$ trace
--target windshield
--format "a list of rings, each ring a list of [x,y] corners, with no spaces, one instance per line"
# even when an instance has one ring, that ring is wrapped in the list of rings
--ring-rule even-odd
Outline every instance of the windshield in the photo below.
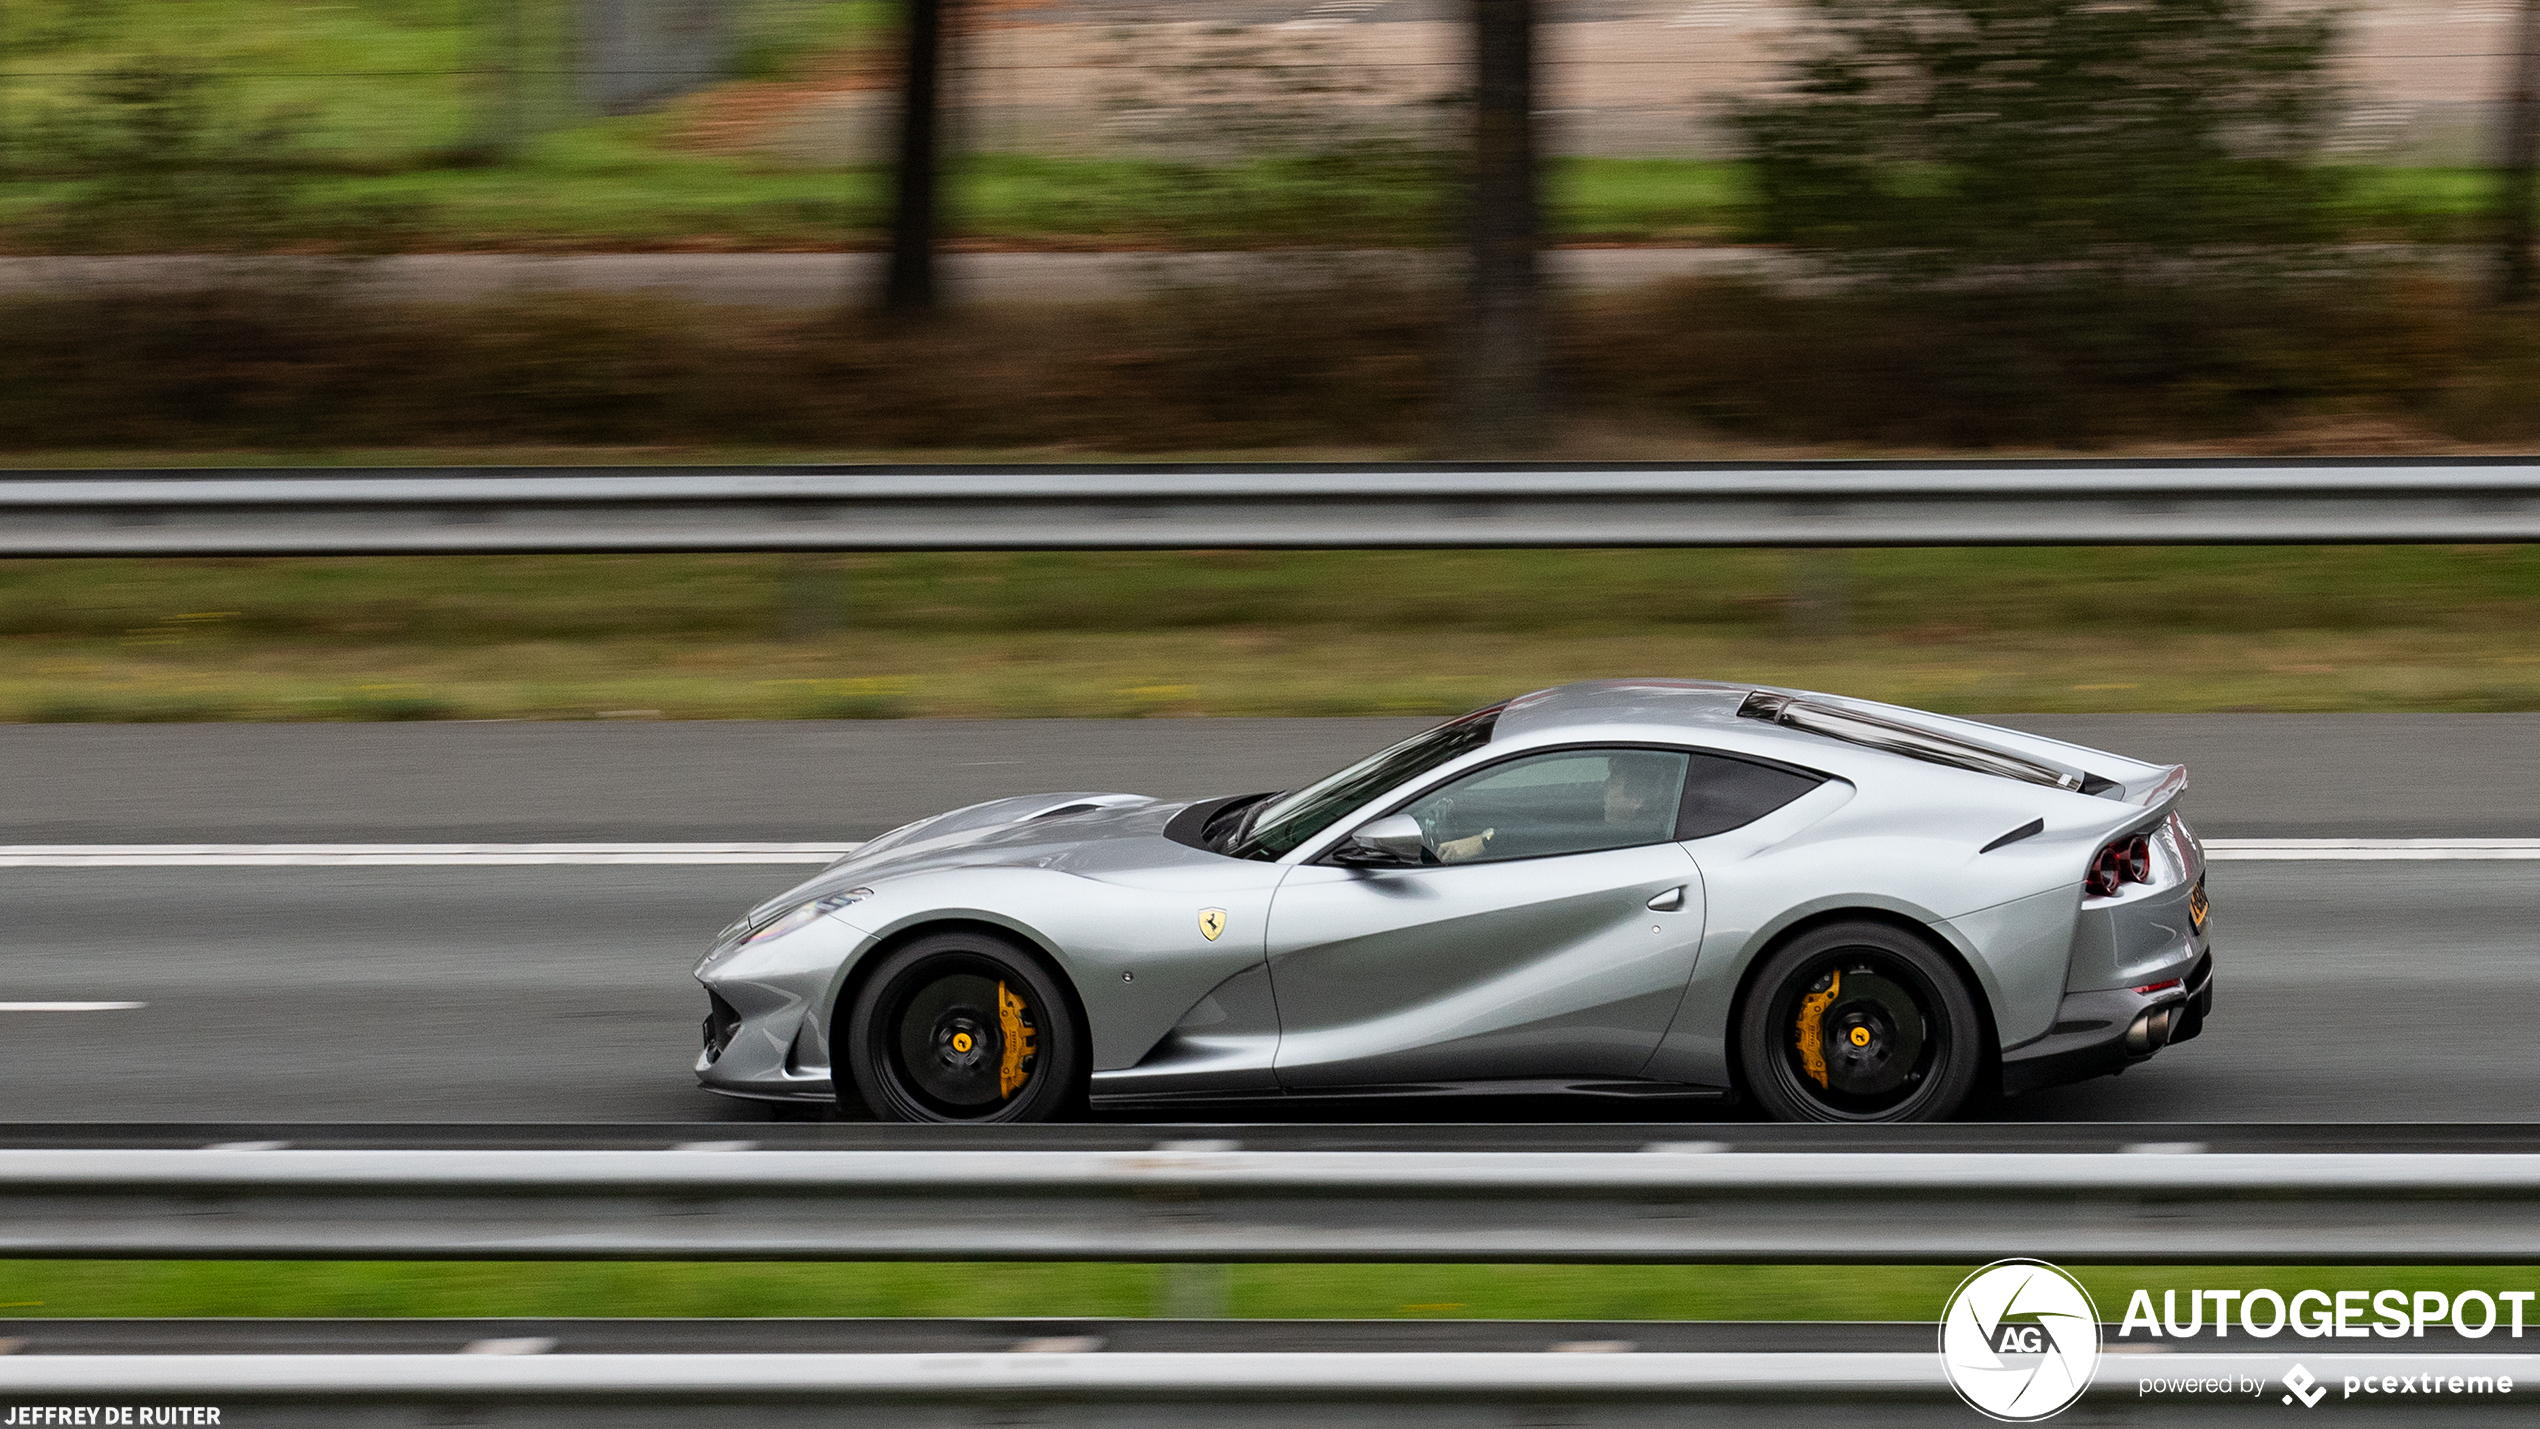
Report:
[[[1395,787],[1487,744],[1503,705],[1494,705],[1429,730],[1371,756],[1263,808],[1243,838],[1229,852],[1235,856],[1268,861],[1280,858],[1327,828],[1334,821]]]

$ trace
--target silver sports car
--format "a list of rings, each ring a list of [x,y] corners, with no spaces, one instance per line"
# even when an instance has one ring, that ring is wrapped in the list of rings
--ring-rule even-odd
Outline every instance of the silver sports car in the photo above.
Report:
[[[2176,808],[2187,772],[1957,718],[1804,691],[1650,678],[1582,683],[1527,694],[1444,723],[1299,790],[1171,803],[1132,794],[1041,795],[981,803],[895,829],[727,928],[696,971],[710,999],[697,1075],[708,1089],[754,1099],[859,1101],[882,1118],[943,1122],[1041,1121],[1093,1104],[1266,1096],[1552,1091],[1610,1095],[1743,1095],[1784,1120],[1899,1121],[1947,1118],[1975,1093],[2013,1093],[2121,1070],[2199,1032],[2214,995],[2202,850]]]

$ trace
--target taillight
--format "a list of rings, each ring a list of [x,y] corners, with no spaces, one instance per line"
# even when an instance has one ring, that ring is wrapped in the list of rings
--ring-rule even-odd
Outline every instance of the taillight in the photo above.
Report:
[[[2152,857],[2150,839],[2145,835],[2139,834],[2107,844],[2094,857],[2085,876],[2085,888],[2093,896],[2106,897],[2115,895],[2125,883],[2149,883],[2152,877]]]
[[[2100,849],[2091,863],[2085,882],[2087,891],[2096,896],[2111,896],[2117,892],[2124,879],[2124,871],[2119,846],[2113,844]]]
[[[2123,856],[2124,871],[2127,879],[2132,882],[2147,883],[2151,881],[2152,873],[2151,844],[2147,835],[2137,835],[2127,842]]]

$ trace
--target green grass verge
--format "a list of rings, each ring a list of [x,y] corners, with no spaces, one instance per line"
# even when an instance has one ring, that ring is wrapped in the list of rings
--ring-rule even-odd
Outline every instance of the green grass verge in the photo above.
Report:
[[[757,1316],[1146,1317],[1163,1313],[1167,1269],[1149,1265],[19,1261],[0,1266],[0,1317]],[[1971,1266],[1702,1266],[1238,1265],[1227,1276],[1228,1311],[1243,1318],[1933,1320]],[[2534,1268],[2208,1267],[2074,1267],[2108,1320],[2119,1318],[2133,1289],[2279,1289],[2517,1289],[2534,1283]]]
[[[885,210],[884,175],[871,167],[824,169],[663,147],[664,118],[639,116],[578,124],[535,138],[512,164],[416,166],[314,179],[303,195],[318,210],[384,203],[409,207],[415,217],[397,243],[413,249],[641,250],[648,249],[790,250],[865,247],[878,243]],[[1139,160],[983,154],[960,159],[949,174],[946,212],[957,236],[989,243],[1159,247],[1277,245],[1303,241],[1391,246],[1418,229],[1418,195],[1369,193],[1345,208],[1361,232],[1299,234],[1272,222],[1247,239],[1172,197],[1184,182],[1181,170]],[[1564,158],[1546,165],[1547,228],[1556,241],[1650,243],[1734,242],[1742,236],[1750,201],[1742,166],[1709,160]],[[2477,169],[2353,169],[2343,212],[2359,236],[2395,241],[2466,242],[2480,238],[2489,219],[2493,176]],[[72,181],[23,179],[0,184],[0,237],[78,191]],[[1220,189],[1239,194],[1257,185],[1236,174],[1221,176]]]
[[[2540,710],[2540,549],[2481,547],[1866,551],[1828,562],[1776,552],[1407,552],[555,557],[0,562],[0,719],[54,721],[493,718],[835,718],[1449,713],[1530,687],[1613,674],[1701,676],[1832,689],[1948,711]],[[1845,588],[1849,630],[1821,634],[1792,602],[1833,580]],[[837,629],[783,639],[787,602],[835,612]]]
[[[301,196],[315,213],[384,204],[411,215],[390,245],[415,250],[797,250],[863,247],[878,243],[885,214],[885,177],[875,168],[821,169],[664,148],[653,142],[665,121],[641,116],[577,126],[533,140],[515,164],[409,168],[313,178]],[[1182,169],[1134,160],[977,154],[959,162],[948,180],[947,209],[955,233],[970,240],[1058,246],[1223,247],[1346,244],[1393,246],[1421,227],[1419,196],[1371,192],[1347,208],[1357,232],[1301,231],[1271,211],[1252,215],[1256,228],[1229,232],[1238,215],[1193,212]],[[1637,242],[1714,241],[1732,237],[1742,208],[1742,180],[1736,165],[1695,161],[1572,159],[1550,166],[1549,224],[1556,238]],[[64,178],[0,181],[0,242],[11,229],[30,230],[50,207],[75,197],[82,184]],[[1280,189],[1239,174],[1221,176],[1219,189],[1276,209]]]

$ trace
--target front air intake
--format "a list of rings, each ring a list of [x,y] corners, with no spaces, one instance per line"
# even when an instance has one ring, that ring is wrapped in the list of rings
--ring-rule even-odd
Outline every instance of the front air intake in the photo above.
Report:
[[[728,1048],[741,1023],[741,1014],[716,992],[708,989],[709,1011],[703,1022],[702,1035],[704,1053],[709,1062],[718,1060]]]

